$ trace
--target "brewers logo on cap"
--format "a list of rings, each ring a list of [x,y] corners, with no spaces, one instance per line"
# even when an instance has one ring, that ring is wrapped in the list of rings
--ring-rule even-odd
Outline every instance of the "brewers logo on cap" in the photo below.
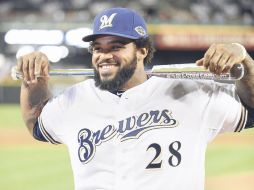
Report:
[[[108,17],[107,15],[103,15],[100,19],[101,25],[100,24],[100,29],[107,27],[112,27],[112,22],[114,18],[117,13],[114,13]]]

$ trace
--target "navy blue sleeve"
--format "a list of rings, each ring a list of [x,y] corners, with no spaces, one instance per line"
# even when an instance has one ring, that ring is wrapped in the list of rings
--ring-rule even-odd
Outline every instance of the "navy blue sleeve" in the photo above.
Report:
[[[48,142],[43,135],[40,129],[39,128],[39,124],[37,120],[36,122],[33,129],[33,137],[37,140],[45,142]]]
[[[252,108],[242,102],[243,106],[247,109],[248,113],[247,116],[247,121],[245,127],[245,129],[250,128],[254,128],[254,108]]]

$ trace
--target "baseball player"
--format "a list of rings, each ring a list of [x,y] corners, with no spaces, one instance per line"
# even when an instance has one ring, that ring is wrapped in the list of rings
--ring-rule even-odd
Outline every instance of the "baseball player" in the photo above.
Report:
[[[245,69],[245,76],[235,84],[225,84],[209,81],[185,80],[181,79],[177,80],[155,77],[148,78],[144,69],[144,65],[151,60],[154,50],[149,37],[144,19],[135,11],[125,8],[112,8],[102,12],[95,17],[93,27],[93,34],[84,37],[83,40],[91,43],[92,63],[95,73],[94,79],[88,79],[67,89],[60,95],[53,98],[48,88],[49,61],[43,53],[35,52],[18,58],[18,69],[23,75],[23,82],[21,88],[21,108],[24,120],[30,132],[36,139],[54,144],[64,143],[68,148],[74,175],[75,190],[170,190],[204,190],[204,177],[205,153],[207,144],[213,140],[216,135],[226,132],[238,132],[253,126],[254,88],[254,61],[248,54],[243,46],[239,44],[213,44],[206,52],[203,58],[197,61],[198,65],[203,66],[212,72],[219,75],[230,70],[234,64],[242,63]]]

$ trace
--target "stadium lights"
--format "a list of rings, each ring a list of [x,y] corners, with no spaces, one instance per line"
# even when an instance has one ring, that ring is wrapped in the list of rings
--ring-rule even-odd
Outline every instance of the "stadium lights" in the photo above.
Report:
[[[58,45],[62,43],[63,42],[64,36],[63,31],[59,30],[22,30],[12,29],[8,31],[5,36],[5,42],[9,44],[37,44],[41,45],[45,44],[46,45]]]
[[[65,39],[66,44],[73,46],[85,48],[88,48],[89,47],[89,43],[87,42],[82,41],[82,39],[83,37],[92,33],[92,30],[89,28],[79,28],[77,29],[73,29],[66,32]]]
[[[83,37],[92,33],[92,30],[89,28],[77,28],[79,29],[74,29],[67,31],[64,35],[64,32],[60,30],[41,30],[33,29],[29,30],[25,29],[19,30],[21,29],[11,29],[6,33],[4,38],[6,43],[12,45],[24,45],[18,48],[16,55],[17,58],[26,54],[30,53],[34,51],[40,51],[46,54],[51,62],[57,62],[62,59],[68,56],[70,50],[65,46],[59,46],[65,42],[66,45],[75,46],[81,48],[88,48],[90,43],[82,41]]]
[[[37,48],[32,47],[34,46],[27,45],[19,48],[16,54],[16,58],[17,58],[26,54],[31,53],[35,51],[39,51],[47,55],[48,58],[50,62],[58,62],[59,60],[68,56],[69,52],[68,48],[64,46],[41,46]]]
[[[47,56],[49,60],[49,61],[54,62],[58,62],[59,60],[68,56],[69,52],[68,48],[64,46],[41,46],[38,50],[41,52],[45,53]]]

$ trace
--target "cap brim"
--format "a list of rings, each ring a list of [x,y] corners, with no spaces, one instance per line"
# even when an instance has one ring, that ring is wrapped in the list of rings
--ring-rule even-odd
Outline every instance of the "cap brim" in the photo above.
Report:
[[[117,33],[109,32],[104,32],[106,33],[101,33],[88,35],[82,38],[83,41],[88,42],[92,41],[98,37],[98,36],[107,35],[122,37],[130,39],[138,39],[141,37],[136,37],[128,35],[121,34]]]

